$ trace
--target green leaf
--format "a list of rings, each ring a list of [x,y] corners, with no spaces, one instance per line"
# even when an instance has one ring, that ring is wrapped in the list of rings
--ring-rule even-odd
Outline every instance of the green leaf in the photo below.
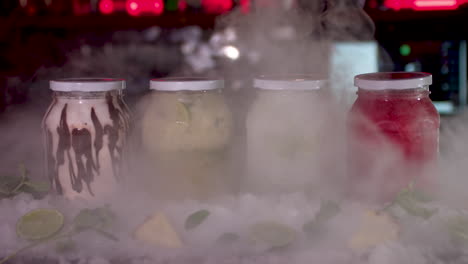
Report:
[[[430,209],[419,206],[412,196],[408,193],[403,195],[403,194],[396,199],[396,203],[409,214],[413,216],[421,217],[427,220],[428,219],[438,212],[438,209]]]
[[[68,253],[73,251],[77,249],[77,246],[75,242],[71,239],[68,239],[64,240],[57,242],[56,247],[56,251],[61,254]]]
[[[291,244],[296,238],[297,234],[295,230],[286,225],[272,221],[267,221],[254,224],[250,229],[250,235],[254,241],[258,242],[267,246],[271,249],[274,248],[282,248],[287,246]]]
[[[82,209],[75,218],[73,222],[75,228],[79,231],[86,229],[101,229],[109,227],[112,223],[115,216],[108,207],[101,207],[103,208],[89,209]]]
[[[50,189],[49,183],[41,182],[36,182],[28,180],[28,172],[24,165],[25,164],[20,164],[19,169],[19,176],[11,177],[13,176],[8,176],[0,177],[0,198],[4,198],[13,196],[23,192],[32,194],[36,196],[39,194],[47,193]]]
[[[23,184],[24,179],[20,177],[8,176],[2,176],[4,177],[0,177],[0,193],[7,196],[13,195],[17,194],[16,193]]]
[[[74,226],[76,230],[81,231],[85,229],[89,229],[97,226],[101,224],[101,220],[99,216],[95,215],[93,210],[89,209],[82,209],[75,218],[73,222]]]
[[[94,211],[94,212],[101,220],[102,225],[101,229],[104,228],[110,228],[113,224],[116,217],[116,216],[113,211],[112,211],[108,205],[104,206],[106,207],[96,208]]]
[[[460,215],[452,218],[447,221],[447,226],[449,233],[451,237],[459,241],[463,241],[468,242],[468,219],[464,216]]]
[[[427,220],[428,219],[438,212],[438,209],[429,209],[422,206],[419,204],[429,202],[433,200],[433,198],[427,194],[419,190],[416,190],[413,186],[413,181],[408,186],[408,187],[400,191],[397,195],[392,205],[397,205],[401,207],[404,211],[410,215],[423,218]]]
[[[239,240],[240,239],[239,235],[238,235],[234,233],[224,233],[217,239],[216,244],[220,244],[225,245],[231,244]]]
[[[307,222],[303,225],[303,231],[309,235],[312,236],[318,234],[318,233],[323,227],[326,223],[327,222],[340,213],[341,209],[339,205],[336,202],[332,201],[323,201],[322,200],[321,205],[319,210],[313,219]]]
[[[314,219],[307,222],[303,225],[303,230],[307,235],[312,236],[317,235],[321,228],[321,225],[318,223],[317,223],[315,219]]]
[[[110,240],[118,242],[120,240],[117,237],[110,233],[104,230],[95,228],[94,230],[99,234],[104,237]]]
[[[411,193],[412,198],[416,201],[422,203],[427,203],[431,202],[435,200],[434,197],[426,193],[416,189],[413,189]]]
[[[321,224],[326,222],[328,221],[337,215],[338,215],[341,210],[340,206],[335,202],[333,201],[322,201],[321,204],[320,208],[318,212],[315,217],[315,221],[316,221]]]
[[[200,210],[188,216],[185,222],[185,229],[187,230],[191,230],[197,227],[203,223],[210,214],[210,212],[206,210]]]
[[[25,190],[25,192],[34,193],[46,193],[50,191],[51,187],[49,182],[45,181],[29,181],[29,180],[24,183],[25,187],[26,186],[30,188],[24,188]]]

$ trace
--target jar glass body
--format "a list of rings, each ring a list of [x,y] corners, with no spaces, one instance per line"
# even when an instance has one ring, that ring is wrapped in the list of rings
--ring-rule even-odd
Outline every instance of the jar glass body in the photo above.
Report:
[[[206,200],[220,195],[231,194],[236,190],[236,180],[229,175],[229,159],[232,137],[232,115],[220,89],[199,91],[152,91],[145,100],[142,107],[143,111],[141,122],[141,143],[147,155],[150,173],[146,177],[145,185],[150,193],[158,198],[171,200],[188,199]]]
[[[440,117],[429,97],[428,87],[417,88],[400,90],[386,90],[374,91],[359,89],[357,99],[350,111],[348,125],[349,139],[349,169],[351,185],[359,189],[359,185],[373,184],[377,185],[374,190],[380,192],[378,199],[389,200],[412,181],[427,189],[435,183],[424,170],[436,163],[438,154]]]
[[[53,100],[46,113],[43,120],[43,127],[45,144],[46,172],[56,193],[71,199],[79,198],[92,199],[112,194],[122,173],[123,152],[129,127],[130,117],[129,111],[123,100],[121,91],[116,90],[105,92],[54,92]]]
[[[272,194],[302,191],[313,188],[320,182],[319,167],[319,150],[326,141],[322,140],[324,131],[326,131],[325,119],[326,115],[326,105],[323,94],[317,90],[306,91],[264,90],[259,89],[256,97],[248,113],[246,121],[247,177],[243,180],[242,189],[246,192]]]

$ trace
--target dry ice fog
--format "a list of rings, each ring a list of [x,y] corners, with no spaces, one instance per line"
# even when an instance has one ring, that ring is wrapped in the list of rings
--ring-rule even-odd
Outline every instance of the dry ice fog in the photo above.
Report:
[[[442,123],[439,160],[422,169],[424,175],[433,180],[425,190],[431,199],[416,198],[417,179],[400,193],[393,193],[394,199],[376,199],[392,185],[391,178],[413,177],[400,152],[383,137],[378,149],[363,150],[373,153],[364,198],[356,199],[348,193],[353,181],[347,169],[349,156],[347,128],[348,97],[354,98],[355,89],[343,66],[338,73],[330,70],[330,55],[336,41],[372,41],[374,25],[361,9],[361,4],[351,0],[329,1],[326,13],[318,1],[309,1],[303,8],[259,9],[248,15],[236,11],[220,19],[215,34],[207,40],[198,28],[179,29],[168,37],[180,44],[165,50],[144,43],[167,34],[156,28],[141,32],[116,32],[114,40],[126,45],[107,45],[100,49],[84,45],[77,51],[70,52],[70,61],[59,69],[45,67],[38,72],[35,81],[28,84],[33,97],[29,104],[21,108],[13,108],[3,116],[0,126],[2,157],[0,161],[2,174],[13,175],[18,174],[17,164],[24,163],[34,180],[44,180],[44,156],[41,120],[51,100],[47,80],[66,77],[122,77],[128,80],[125,99],[132,109],[132,116],[122,178],[111,194],[92,199],[80,198],[69,200],[52,194],[38,200],[26,193],[0,200],[0,261],[32,243],[18,235],[18,220],[33,209],[58,209],[65,217],[61,232],[68,230],[77,222],[73,219],[84,209],[107,208],[112,211],[111,224],[104,235],[91,229],[58,239],[50,239],[21,251],[6,263],[310,263],[467,263],[468,259],[468,223],[465,219],[468,181],[463,172],[467,168],[468,152],[468,117],[462,113],[456,118]],[[148,89],[153,67],[165,68],[169,76],[187,76],[220,77],[226,80],[225,96],[232,113],[230,119],[229,152],[216,155],[216,162],[225,164],[199,184],[203,191],[193,192],[183,184],[193,172],[189,158],[182,155],[163,162],[154,162],[154,156],[148,148],[152,139],[158,146],[175,147],[177,134],[152,136],[142,130],[156,131],[147,115],[154,103],[151,93],[137,98],[138,92]],[[262,75],[306,74],[316,79],[329,79],[318,99],[304,94],[284,96],[268,95],[260,96],[253,87],[252,78]],[[219,135],[206,133],[194,137],[200,145],[218,140]],[[282,160],[270,155],[275,145],[284,146],[285,155]],[[177,175],[160,173],[171,161],[177,169]],[[184,56],[184,65],[176,65],[170,60],[174,56]],[[290,146],[305,149],[306,155],[295,155]],[[205,115],[219,114],[223,109],[214,108],[214,112]],[[255,107],[269,110],[257,114]],[[131,41],[136,38],[141,42],[139,46]]]

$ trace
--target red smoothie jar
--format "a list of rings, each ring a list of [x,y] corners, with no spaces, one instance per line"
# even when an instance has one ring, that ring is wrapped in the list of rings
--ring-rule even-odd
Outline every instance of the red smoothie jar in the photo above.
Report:
[[[348,121],[348,186],[354,196],[379,201],[388,201],[393,199],[398,192],[412,182],[416,186],[428,190],[433,190],[435,183],[433,172],[437,161],[438,153],[440,117],[429,97],[429,87],[432,83],[432,75],[427,73],[387,72],[356,75],[355,84],[358,88],[358,97],[350,111]]]

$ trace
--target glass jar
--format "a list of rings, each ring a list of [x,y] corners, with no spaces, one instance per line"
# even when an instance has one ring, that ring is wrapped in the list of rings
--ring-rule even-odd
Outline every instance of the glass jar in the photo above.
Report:
[[[358,97],[349,113],[349,161],[350,185],[358,195],[364,195],[371,199],[384,200],[391,200],[402,189],[412,182],[423,188],[433,188],[434,181],[427,169],[435,164],[438,156],[439,131],[440,119],[437,111],[429,97],[429,86],[432,82],[432,75],[424,73],[390,72],[363,74],[355,77],[355,84],[358,88]]]
[[[113,193],[121,176],[123,150],[125,146],[127,132],[129,128],[129,111],[122,98],[122,91],[125,87],[125,81],[118,79],[63,79],[50,82],[50,88],[53,92],[53,100],[43,120],[43,127],[45,138],[46,166],[46,172],[56,193],[70,199],[81,198],[89,200],[106,196]]]
[[[226,103],[222,90],[224,82],[220,80],[189,78],[168,78],[166,79],[155,79],[150,82],[151,93],[147,98],[143,110],[143,116],[141,122],[141,142],[151,165],[151,173],[147,178],[146,186],[153,195],[163,199],[192,199],[205,200],[219,195],[230,194],[235,190],[235,181],[230,175],[228,169],[230,148],[232,136],[232,114]]]
[[[315,188],[320,180],[319,169],[319,151],[324,143],[321,139],[325,130],[326,104],[326,95],[323,89],[327,81],[318,80],[305,76],[290,76],[288,77],[263,77],[254,80],[254,86],[257,90],[257,96],[252,105],[247,116],[246,123],[247,175],[242,184],[243,191],[265,194],[275,194],[289,192],[303,191]]]

